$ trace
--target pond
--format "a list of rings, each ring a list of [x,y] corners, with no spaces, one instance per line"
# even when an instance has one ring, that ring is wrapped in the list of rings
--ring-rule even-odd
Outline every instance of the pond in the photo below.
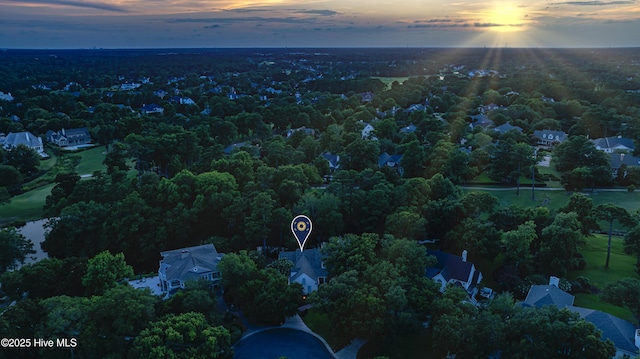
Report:
[[[24,235],[27,239],[33,241],[33,249],[37,252],[31,255],[25,260],[25,264],[34,263],[38,261],[48,257],[48,255],[41,247],[41,243],[44,241],[45,231],[44,225],[48,222],[48,219],[42,219],[40,220],[27,222],[25,226],[18,228],[18,231]]]
[[[272,359],[282,357],[293,359],[334,359],[335,357],[331,354],[320,340],[311,334],[299,330],[278,328],[258,332],[243,339],[236,344],[234,348],[235,354],[233,359]]]

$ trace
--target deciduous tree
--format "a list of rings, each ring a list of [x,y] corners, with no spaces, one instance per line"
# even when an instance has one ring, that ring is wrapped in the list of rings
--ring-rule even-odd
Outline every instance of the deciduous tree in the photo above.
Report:
[[[191,359],[218,358],[233,358],[233,351],[229,331],[221,326],[210,326],[202,314],[192,312],[176,315],[170,315],[161,320],[153,322],[136,337],[130,355],[134,358],[187,358]]]

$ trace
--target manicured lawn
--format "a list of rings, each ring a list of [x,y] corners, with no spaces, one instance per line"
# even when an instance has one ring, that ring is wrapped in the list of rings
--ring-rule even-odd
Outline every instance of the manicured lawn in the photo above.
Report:
[[[14,197],[9,203],[0,205],[0,226],[14,221],[28,221],[42,218],[43,207],[46,198],[50,193],[55,184],[51,184],[46,186],[38,188]]]
[[[604,267],[606,259],[608,236],[599,234],[588,238],[587,243],[578,249],[588,263],[584,270],[577,270],[569,273],[569,278],[574,279],[579,276],[585,276],[589,278],[592,285],[601,288],[608,283],[624,278],[629,277],[640,278],[635,271],[636,258],[624,253],[623,244],[623,238],[618,236],[613,236],[609,269]]]
[[[515,189],[506,189],[498,188],[495,190],[480,190],[468,188],[464,189],[465,192],[487,192],[496,197],[499,202],[499,207],[507,207],[511,205],[518,205],[524,207],[531,207],[544,206],[553,210],[557,209],[567,203],[569,196],[570,195],[563,191],[545,191],[537,189],[535,191],[535,200],[532,199],[532,191],[531,187],[521,187],[519,195],[517,195]]]
[[[99,170],[106,171],[106,167],[103,163],[105,156],[105,146],[99,146],[90,149],[75,153],[81,157],[80,161],[74,170],[80,175],[91,174],[95,171]]]
[[[410,78],[408,77],[370,77],[373,79],[378,79],[387,85],[387,88],[390,88],[392,83],[395,81],[396,81],[401,84],[408,79]]]
[[[516,189],[511,189],[481,190],[469,188],[465,188],[463,192],[487,192],[498,198],[500,207],[506,207],[512,205],[518,205],[524,207],[531,207],[544,206],[552,210],[556,210],[567,203],[571,193],[561,190],[552,191],[537,189],[535,191],[535,200],[532,199],[532,191],[530,187],[520,187],[520,195],[516,195]],[[596,192],[595,193],[585,192],[584,194],[593,199],[594,205],[612,203],[622,207],[628,211],[633,213],[640,208],[640,191],[636,192]]]
[[[587,262],[586,268],[582,270],[576,270],[569,273],[568,278],[573,280],[579,276],[584,276],[589,278],[591,285],[601,289],[608,283],[616,281],[627,277],[640,278],[640,277],[635,271],[635,257],[625,254],[623,248],[623,238],[618,236],[612,237],[612,245],[609,269],[605,267],[608,237],[607,235],[593,235],[579,250]],[[633,321],[634,317],[629,310],[608,303],[602,302],[596,294],[577,294],[574,305],[603,311],[627,320]]]

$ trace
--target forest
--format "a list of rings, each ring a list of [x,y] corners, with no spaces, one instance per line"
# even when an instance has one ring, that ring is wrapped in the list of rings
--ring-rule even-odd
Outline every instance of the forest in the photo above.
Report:
[[[123,281],[157,272],[162,251],[211,243],[224,255],[220,263],[224,301],[253,323],[276,325],[308,303],[314,316],[331,328],[325,339],[337,350],[356,338],[385,343],[384,348],[370,347],[358,357],[398,357],[406,337],[421,338],[433,358],[455,354],[457,358],[524,357],[611,358],[617,349],[592,323],[565,309],[521,306],[531,285],[547,284],[551,275],[560,278],[560,288],[573,294],[592,293],[602,302],[630,313],[626,318],[637,324],[640,316],[640,207],[603,200],[609,192],[633,197],[640,180],[640,149],[609,153],[599,148],[596,139],[627,139],[631,145],[640,142],[640,86],[638,49],[228,49],[36,51],[12,50],[0,51],[0,138],[27,131],[45,142],[43,154],[25,145],[0,148],[0,210],[20,196],[48,185],[53,187],[42,204],[42,218],[49,219],[43,248],[49,258],[24,265],[34,248],[18,231],[25,218],[5,222],[0,232],[0,277],[2,301],[0,332],[11,338],[78,338],[78,346],[65,351],[31,347],[1,351],[9,357],[156,358],[229,358],[244,329],[234,314],[217,309],[220,290],[198,280],[165,301]],[[424,274],[436,261],[424,248],[457,254],[468,251],[470,262],[484,263],[495,297],[473,304],[461,288],[452,285],[441,294],[438,285]],[[320,248],[329,278],[315,292],[303,297],[303,288],[287,279],[293,263],[278,258],[278,252],[299,247],[289,231],[292,217],[307,214],[315,226],[306,248]],[[609,242],[605,268],[609,268],[612,236],[621,239],[625,254],[636,264],[630,274],[602,282],[582,273],[596,264],[586,260],[581,249],[603,236]],[[48,133],[86,127],[94,145],[104,147],[103,170],[78,174],[67,150],[48,141]],[[546,132],[563,133],[566,139],[545,142]],[[562,193],[563,203],[548,205],[553,192]],[[507,190],[519,198],[517,203],[504,202]]]

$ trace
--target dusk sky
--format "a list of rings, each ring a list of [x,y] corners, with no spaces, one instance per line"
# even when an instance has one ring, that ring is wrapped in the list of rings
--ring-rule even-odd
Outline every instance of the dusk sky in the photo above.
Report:
[[[230,47],[509,47],[614,47],[640,46],[640,0],[537,1],[533,0],[496,1],[386,0],[248,0],[238,1],[216,0],[0,0],[0,48],[159,48]]]

